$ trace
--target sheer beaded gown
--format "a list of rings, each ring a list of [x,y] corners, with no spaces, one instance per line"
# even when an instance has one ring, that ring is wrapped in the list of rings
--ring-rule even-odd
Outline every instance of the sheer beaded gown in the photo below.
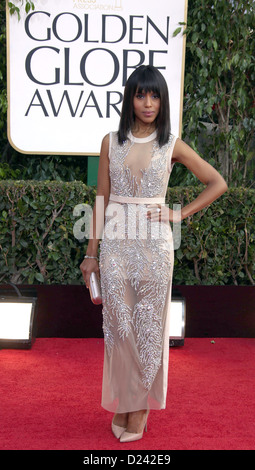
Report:
[[[173,264],[174,256],[172,235],[170,223],[152,222],[145,217],[151,204],[164,204],[167,187],[172,167],[171,159],[176,138],[171,134],[168,143],[161,147],[157,143],[156,132],[145,138],[136,138],[130,133],[123,145],[119,145],[117,133],[110,134],[109,150],[111,193],[106,211],[104,233],[102,239],[100,253],[100,272],[103,304],[104,358],[102,395],[102,407],[111,412],[123,413],[145,409],[165,409],[168,377],[169,335],[169,322]]]

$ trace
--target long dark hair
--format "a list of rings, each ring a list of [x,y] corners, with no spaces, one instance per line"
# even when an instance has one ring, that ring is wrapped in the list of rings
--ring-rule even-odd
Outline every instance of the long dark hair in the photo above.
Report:
[[[159,146],[166,144],[169,138],[171,129],[170,124],[170,110],[168,88],[165,80],[162,74],[158,70],[158,69],[150,65],[142,65],[136,69],[130,76],[126,83],[124,94],[122,109],[118,133],[118,140],[121,145],[127,138],[128,132],[132,129],[135,119],[133,108],[133,100],[136,93],[140,93],[144,91],[145,93],[150,92],[156,93],[160,98],[160,110],[155,122],[157,131],[157,139]]]

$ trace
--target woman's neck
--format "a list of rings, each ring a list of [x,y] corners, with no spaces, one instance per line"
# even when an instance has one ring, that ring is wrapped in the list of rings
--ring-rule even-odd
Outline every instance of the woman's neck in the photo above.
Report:
[[[144,125],[140,123],[135,122],[134,125],[131,130],[133,136],[136,137],[141,138],[146,137],[152,134],[156,129],[156,127],[154,123],[148,125]]]

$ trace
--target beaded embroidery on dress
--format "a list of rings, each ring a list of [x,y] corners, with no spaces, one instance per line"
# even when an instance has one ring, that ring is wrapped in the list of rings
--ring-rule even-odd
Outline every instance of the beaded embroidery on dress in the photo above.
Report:
[[[169,313],[171,294],[173,259],[173,244],[170,224],[149,221],[146,217],[150,204],[164,200],[172,167],[171,158],[176,138],[171,135],[167,144],[160,148],[157,143],[156,132],[147,137],[140,139],[133,137],[131,133],[122,146],[118,144],[117,133],[111,133],[109,150],[111,194],[106,213],[105,224],[100,253],[100,270],[103,305],[103,326],[105,345],[102,398],[102,406],[107,410],[120,413],[150,408],[160,409],[165,407],[167,384],[169,345]]]

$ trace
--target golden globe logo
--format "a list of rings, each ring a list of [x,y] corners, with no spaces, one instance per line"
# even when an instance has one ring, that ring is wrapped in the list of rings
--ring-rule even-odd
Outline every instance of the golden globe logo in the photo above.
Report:
[[[12,17],[8,18],[9,26],[8,57],[10,106],[8,124],[10,141],[18,150],[28,153],[98,154],[102,137],[111,130],[115,130],[118,126],[124,87],[129,74],[140,64],[151,64],[158,68],[168,81],[170,93],[172,132],[179,134],[181,114],[183,62],[183,37],[173,38],[172,32],[176,29],[176,24],[185,19],[185,1],[181,1],[182,7],[171,9],[166,0],[158,0],[158,8],[155,12],[154,2],[127,0],[117,1],[53,0],[44,2],[45,10],[39,9],[35,0],[35,11],[22,17],[21,22]]]

